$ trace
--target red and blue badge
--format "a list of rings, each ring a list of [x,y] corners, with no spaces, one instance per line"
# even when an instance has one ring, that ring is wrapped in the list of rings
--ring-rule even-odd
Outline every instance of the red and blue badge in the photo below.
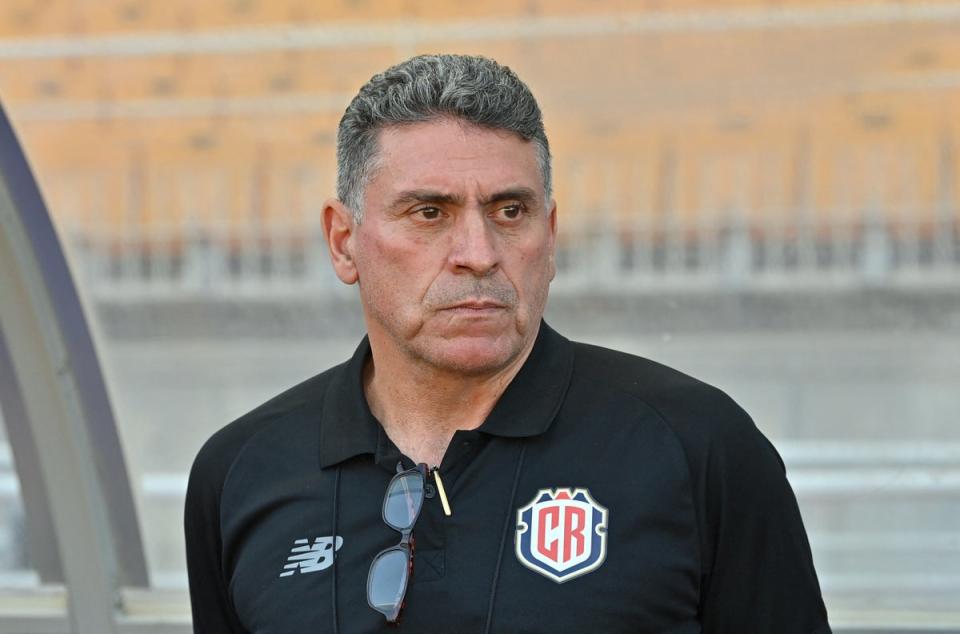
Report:
[[[595,500],[585,488],[540,489],[530,503],[518,510],[515,543],[517,557],[522,564],[558,583],[563,583],[601,567],[606,555],[607,523],[608,511]]]

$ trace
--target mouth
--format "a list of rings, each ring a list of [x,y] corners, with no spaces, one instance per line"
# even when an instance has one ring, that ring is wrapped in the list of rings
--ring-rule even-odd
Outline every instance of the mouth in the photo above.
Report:
[[[469,300],[445,307],[443,310],[452,311],[475,312],[479,313],[484,312],[502,310],[508,307],[504,304],[495,300],[481,299]]]

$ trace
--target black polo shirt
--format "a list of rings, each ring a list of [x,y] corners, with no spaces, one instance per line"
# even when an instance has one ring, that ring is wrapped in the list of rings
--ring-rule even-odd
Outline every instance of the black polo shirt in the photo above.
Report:
[[[570,342],[543,324],[532,352],[485,422],[477,430],[456,432],[439,469],[453,512],[446,517],[432,486],[415,529],[414,571],[399,629],[412,632],[619,632],[671,634],[720,633],[822,634],[830,631],[802,522],[778,454],[743,411],[721,391],[652,361],[602,348]],[[392,632],[397,629],[366,604],[366,578],[372,558],[401,537],[380,519],[383,494],[399,463],[411,467],[369,411],[362,389],[362,368],[371,350],[364,339],[352,359],[285,392],[217,432],[200,451],[191,472],[186,505],[187,556],[195,632]]]

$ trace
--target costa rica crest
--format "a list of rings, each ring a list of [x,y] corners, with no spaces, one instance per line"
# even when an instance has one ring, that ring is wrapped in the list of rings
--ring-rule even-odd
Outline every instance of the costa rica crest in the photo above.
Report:
[[[554,489],[540,489],[529,504],[518,509],[515,542],[517,559],[526,567],[558,583],[562,583],[597,569],[604,561],[606,554],[607,526],[608,511],[595,500],[586,488],[558,488]]]

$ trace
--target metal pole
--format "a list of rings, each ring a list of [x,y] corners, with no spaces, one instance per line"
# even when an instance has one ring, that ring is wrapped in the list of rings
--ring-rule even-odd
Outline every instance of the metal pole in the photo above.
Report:
[[[87,323],[61,247],[34,179],[4,111],[0,107],[0,297],[0,325],[8,348],[9,370],[17,379],[15,387],[20,393],[25,421],[31,432],[58,548],[68,589],[71,626],[75,632],[114,633],[120,585],[147,586],[147,572],[131,489],[110,403]],[[16,461],[20,463],[23,447],[13,446]]]

